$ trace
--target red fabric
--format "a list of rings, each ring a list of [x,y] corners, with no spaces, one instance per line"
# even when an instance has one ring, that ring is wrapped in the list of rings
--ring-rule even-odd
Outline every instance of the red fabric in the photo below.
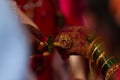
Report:
[[[116,80],[120,80],[120,68],[119,68],[116,75]]]
[[[34,21],[38,26],[40,30],[45,36],[54,35],[55,33],[56,28],[55,23],[55,11],[52,4],[51,3],[50,4],[51,0],[42,0],[42,2],[40,6],[39,7],[35,7],[34,12]],[[34,4],[35,3],[39,0],[34,0]]]
[[[40,30],[44,35],[44,36],[49,37],[47,36],[54,35],[56,32],[55,19],[55,15],[56,13],[54,9],[52,4],[51,3],[50,4],[51,0],[40,0],[42,1],[41,5],[34,8],[34,18],[33,19],[35,23],[36,23]],[[38,80],[52,80],[52,66],[51,68],[52,60],[52,56],[49,56],[49,57],[46,61],[51,64],[46,65],[48,66],[43,74],[38,75]],[[38,0],[34,0],[34,3],[38,2]]]
[[[25,5],[28,4],[29,1],[33,1],[34,3],[34,8],[33,6],[34,14],[33,19],[35,23],[36,23],[40,30],[43,34],[44,36],[48,37],[50,35],[54,35],[56,30],[55,22],[54,15],[55,17],[55,12],[50,2],[50,0],[39,0],[42,1],[42,4],[40,4],[37,6],[36,7],[36,3],[38,3],[38,0],[16,0],[17,2],[17,3],[21,9],[25,12],[26,12],[24,8]],[[43,65],[41,65],[41,66],[39,64],[38,68],[40,66],[41,67],[42,66],[43,69],[41,73],[39,74],[35,74],[37,75],[37,79],[40,80],[53,80],[52,77],[52,61],[53,55],[47,56],[49,57],[39,56],[35,55],[35,57],[31,59],[31,65],[32,69],[36,66],[35,61],[34,62],[35,58],[37,58],[43,60]],[[42,64],[41,61],[40,63]]]
[[[37,80],[53,80],[52,73],[52,67],[51,69],[52,64],[51,66],[53,55],[51,55],[47,57],[45,57],[39,54],[36,54],[35,56],[31,58],[31,67],[32,69],[35,73],[37,77]]]
[[[85,0],[59,0],[60,5],[60,9],[62,12],[66,20],[66,25],[73,26],[75,26],[84,25],[83,16],[83,11],[85,7],[84,2],[83,1]]]

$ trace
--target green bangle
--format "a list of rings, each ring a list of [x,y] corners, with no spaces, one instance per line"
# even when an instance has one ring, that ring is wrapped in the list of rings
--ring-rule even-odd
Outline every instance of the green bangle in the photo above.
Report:
[[[105,80],[109,80],[109,79],[113,73],[114,74],[120,67],[120,62],[119,61],[117,62],[112,66],[108,69],[105,75]]]
[[[93,62],[95,57],[96,59],[96,56],[100,54],[99,51],[99,49],[98,49],[101,44],[101,41],[96,42],[95,40],[94,44],[92,43],[91,42],[92,45],[90,49],[91,49],[89,53],[91,57],[91,58]],[[95,54],[97,49],[98,51],[98,53],[94,55],[94,52]]]
[[[98,48],[101,44],[101,42],[97,42],[93,45],[92,49],[91,53],[92,51],[92,57],[96,49],[98,49]]]
[[[105,55],[107,53],[105,53],[103,57],[98,61],[98,66],[101,70],[103,63],[104,65],[104,63],[109,57]]]
[[[111,57],[107,55],[106,54],[104,48],[101,44],[102,40],[101,42],[100,38],[98,39],[95,38],[97,37],[92,34],[92,37],[91,34],[88,38],[88,41],[90,45],[88,49],[88,56],[90,60],[95,61],[97,66],[101,69],[102,72],[105,77],[105,80],[109,80],[110,76],[120,67],[120,62],[119,61],[120,59],[118,58]]]
[[[98,64],[103,57],[105,53],[106,52],[102,52],[99,56],[96,61],[96,64],[99,68],[99,65]]]
[[[100,47],[96,50],[95,51],[93,55],[93,58],[95,62],[96,62],[99,57],[104,50],[102,47]]]
[[[93,41],[96,37],[95,33],[90,34],[87,38],[87,41],[90,43],[94,42]]]
[[[108,69],[114,64],[115,64],[116,60],[112,57],[110,58],[106,61],[103,63],[105,64],[103,64],[101,69],[104,75],[105,75]]]

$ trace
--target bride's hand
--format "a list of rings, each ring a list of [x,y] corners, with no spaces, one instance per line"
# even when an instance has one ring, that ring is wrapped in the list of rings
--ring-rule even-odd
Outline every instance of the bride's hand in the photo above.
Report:
[[[89,45],[87,41],[87,38],[88,34],[87,30],[82,27],[78,27],[74,26],[76,27],[70,27],[66,29],[65,29],[56,37],[56,41],[61,42],[63,46],[63,48],[58,48],[58,51],[61,55],[63,57],[70,55],[79,55],[86,56],[87,54],[87,49]],[[65,41],[66,40],[68,41]]]

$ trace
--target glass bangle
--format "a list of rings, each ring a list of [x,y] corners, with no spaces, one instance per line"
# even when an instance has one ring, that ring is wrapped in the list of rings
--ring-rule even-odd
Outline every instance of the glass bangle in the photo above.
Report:
[[[105,63],[103,64],[101,69],[104,75],[105,75],[108,69],[115,64],[117,60],[114,58],[113,57],[109,58],[107,61],[103,62]]]
[[[95,51],[93,57],[94,60],[96,61],[100,55],[104,50],[104,49],[100,47],[100,48]]]
[[[109,57],[105,55],[101,58],[100,59],[98,62],[98,66],[101,70],[103,63],[104,65],[104,63],[108,58]],[[106,54],[106,53],[105,52],[105,54]]]

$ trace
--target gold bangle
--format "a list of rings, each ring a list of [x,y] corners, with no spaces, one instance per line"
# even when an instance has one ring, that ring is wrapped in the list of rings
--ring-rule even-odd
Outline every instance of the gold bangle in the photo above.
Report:
[[[95,39],[90,45],[88,49],[91,51],[91,50],[93,46],[96,42],[98,39]],[[90,53],[90,52],[89,51],[89,53]]]
[[[93,46],[99,39],[100,38],[96,38],[89,46],[88,49],[87,56],[92,62],[93,60],[93,59],[90,53],[91,53],[91,50]]]
[[[96,61],[96,64],[98,67],[98,63],[100,59],[104,56],[105,52],[103,51],[100,55]]]
[[[113,58],[114,57],[111,57],[105,61],[102,66],[101,69],[102,70],[104,66],[109,60]]]
[[[92,58],[95,52],[102,44],[101,42],[100,44],[98,44],[95,48],[92,53]]]
[[[120,67],[120,63],[118,63],[114,64],[111,68],[109,68],[105,76],[105,80],[109,80],[109,79],[113,73],[117,71]]]

